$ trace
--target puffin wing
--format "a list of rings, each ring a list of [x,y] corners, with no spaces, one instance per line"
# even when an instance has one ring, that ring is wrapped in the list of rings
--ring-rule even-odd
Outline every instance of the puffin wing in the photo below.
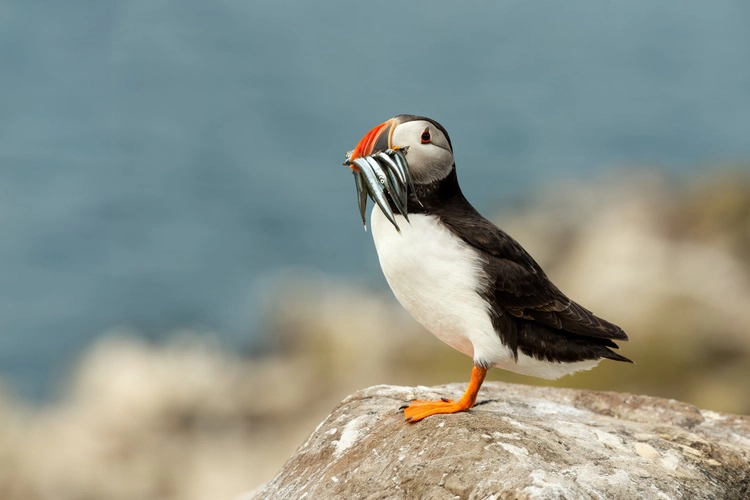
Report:
[[[485,260],[489,276],[489,287],[488,294],[495,304],[514,317],[537,322],[552,328],[590,337],[627,340],[627,336],[621,328],[595,315],[590,311],[567,297],[551,282],[537,262],[509,235],[479,214],[466,202],[465,210],[472,213],[463,213],[461,217],[444,217],[443,222],[469,245],[476,249]]]

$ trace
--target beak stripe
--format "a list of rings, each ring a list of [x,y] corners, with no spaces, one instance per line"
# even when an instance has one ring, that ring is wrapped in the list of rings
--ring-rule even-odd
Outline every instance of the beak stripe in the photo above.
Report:
[[[392,119],[377,126],[370,131],[362,138],[353,151],[350,160],[353,160],[359,157],[371,155],[373,151],[384,151],[389,148],[390,134],[392,127]]]

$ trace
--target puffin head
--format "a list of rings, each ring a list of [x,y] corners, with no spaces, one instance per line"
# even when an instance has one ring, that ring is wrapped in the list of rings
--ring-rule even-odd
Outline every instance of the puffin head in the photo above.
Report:
[[[390,119],[374,128],[363,137],[351,153],[350,160],[390,149],[406,149],[406,157],[414,184],[427,184],[444,179],[454,169],[454,161],[451,141],[445,128],[436,121],[426,117],[403,114]],[[358,170],[355,164],[349,163],[351,169]]]

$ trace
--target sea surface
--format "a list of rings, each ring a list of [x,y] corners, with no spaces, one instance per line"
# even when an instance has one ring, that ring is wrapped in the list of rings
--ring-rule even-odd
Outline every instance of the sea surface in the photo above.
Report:
[[[590,180],[617,169],[655,168],[677,178],[721,174],[721,166],[747,164],[750,151],[750,3],[744,0],[705,2],[686,0],[604,2],[600,0],[469,2],[430,1],[369,3],[338,1],[155,0],[99,1],[4,0],[0,6],[0,377],[20,396],[41,401],[56,393],[79,355],[104,333],[124,329],[158,342],[183,327],[214,333],[230,348],[253,353],[263,342],[261,308],[268,286],[280,272],[319,273],[384,288],[370,239],[359,223],[352,178],[341,164],[344,154],[373,126],[399,113],[425,114],[439,120],[451,133],[464,192],[485,213],[520,200],[540,186]]]

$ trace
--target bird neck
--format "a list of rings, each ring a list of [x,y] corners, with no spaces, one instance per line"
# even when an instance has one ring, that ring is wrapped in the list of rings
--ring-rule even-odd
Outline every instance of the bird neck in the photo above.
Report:
[[[408,206],[408,213],[433,213],[449,205],[456,203],[467,203],[459,186],[456,173],[455,163],[449,174],[442,179],[426,184],[418,184],[415,186],[416,198],[414,193],[410,194]]]

